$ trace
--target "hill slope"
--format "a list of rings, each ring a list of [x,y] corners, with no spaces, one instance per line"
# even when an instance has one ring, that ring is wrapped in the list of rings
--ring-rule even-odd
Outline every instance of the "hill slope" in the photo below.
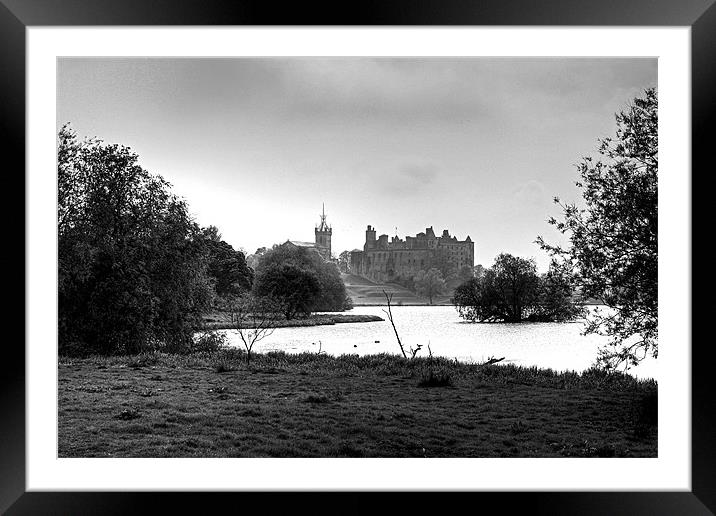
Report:
[[[385,305],[385,297],[383,293],[384,289],[388,294],[393,294],[392,303],[396,305],[428,305],[428,299],[419,296],[405,287],[392,283],[383,284],[373,282],[360,276],[349,274],[341,273],[341,277],[346,287],[346,291],[353,301],[354,306],[379,305]],[[449,304],[449,299],[445,296],[433,299],[433,304]]]

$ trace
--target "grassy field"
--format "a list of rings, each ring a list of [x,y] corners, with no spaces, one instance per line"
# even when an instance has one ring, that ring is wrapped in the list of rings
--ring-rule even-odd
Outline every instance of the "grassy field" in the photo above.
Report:
[[[628,376],[589,371],[581,375],[510,366],[461,364],[443,359],[420,358],[411,361],[392,355],[334,357],[314,354],[291,355],[280,353],[256,355],[248,367],[244,361],[245,355],[235,349],[181,356],[154,354],[126,357],[59,359],[59,457],[655,457],[657,453],[657,385],[652,381],[638,381]]]

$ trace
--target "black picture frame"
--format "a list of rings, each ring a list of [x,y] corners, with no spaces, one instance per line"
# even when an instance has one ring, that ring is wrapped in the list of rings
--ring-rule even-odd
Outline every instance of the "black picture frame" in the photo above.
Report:
[[[32,26],[191,25],[420,25],[683,26],[691,27],[692,131],[692,277],[699,271],[703,273],[692,290],[692,341],[677,344],[692,347],[692,490],[688,492],[574,492],[486,493],[452,494],[447,508],[464,506],[484,509],[494,504],[509,512],[516,509],[538,514],[713,514],[716,510],[716,451],[714,421],[713,341],[707,337],[706,322],[716,306],[713,300],[714,282],[707,270],[709,236],[713,234],[709,183],[713,182],[710,129],[716,122],[716,0],[507,0],[364,1],[358,2],[293,2],[281,7],[267,1],[165,0],[0,0],[0,116],[5,176],[16,181],[7,192],[24,191],[25,142],[25,29]],[[204,494],[162,493],[123,493],[25,492],[25,355],[15,339],[6,339],[1,381],[0,442],[0,510],[12,514],[120,514],[155,511],[154,503],[165,513],[176,510],[209,513],[228,504],[231,510],[247,509],[259,494],[249,493]],[[19,213],[6,211],[9,242],[4,258],[11,257],[27,273],[25,252],[17,252],[25,238],[24,230],[15,221]],[[351,493],[338,503],[321,496],[321,502],[366,511],[375,509],[373,498],[383,495]],[[26,296],[20,301],[13,299],[14,308],[7,310],[8,322],[20,321],[19,312]],[[281,502],[302,503],[307,493],[288,493],[277,497]],[[405,503],[426,506],[424,493],[414,493]]]

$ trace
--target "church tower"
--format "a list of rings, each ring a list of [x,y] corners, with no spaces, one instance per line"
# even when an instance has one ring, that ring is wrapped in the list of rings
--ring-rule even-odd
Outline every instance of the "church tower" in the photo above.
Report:
[[[331,260],[331,242],[332,228],[326,223],[325,206],[323,203],[322,213],[320,217],[320,224],[315,229],[315,243],[318,250],[325,260]]]

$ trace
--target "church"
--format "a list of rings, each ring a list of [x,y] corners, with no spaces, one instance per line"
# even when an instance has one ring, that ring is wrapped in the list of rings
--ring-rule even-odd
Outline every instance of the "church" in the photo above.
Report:
[[[331,239],[332,233],[332,228],[326,223],[325,205],[323,204],[322,209],[322,213],[320,216],[320,223],[315,226],[315,242],[310,242],[294,240],[287,240],[286,245],[291,245],[297,247],[315,249],[325,261],[332,261]]]

